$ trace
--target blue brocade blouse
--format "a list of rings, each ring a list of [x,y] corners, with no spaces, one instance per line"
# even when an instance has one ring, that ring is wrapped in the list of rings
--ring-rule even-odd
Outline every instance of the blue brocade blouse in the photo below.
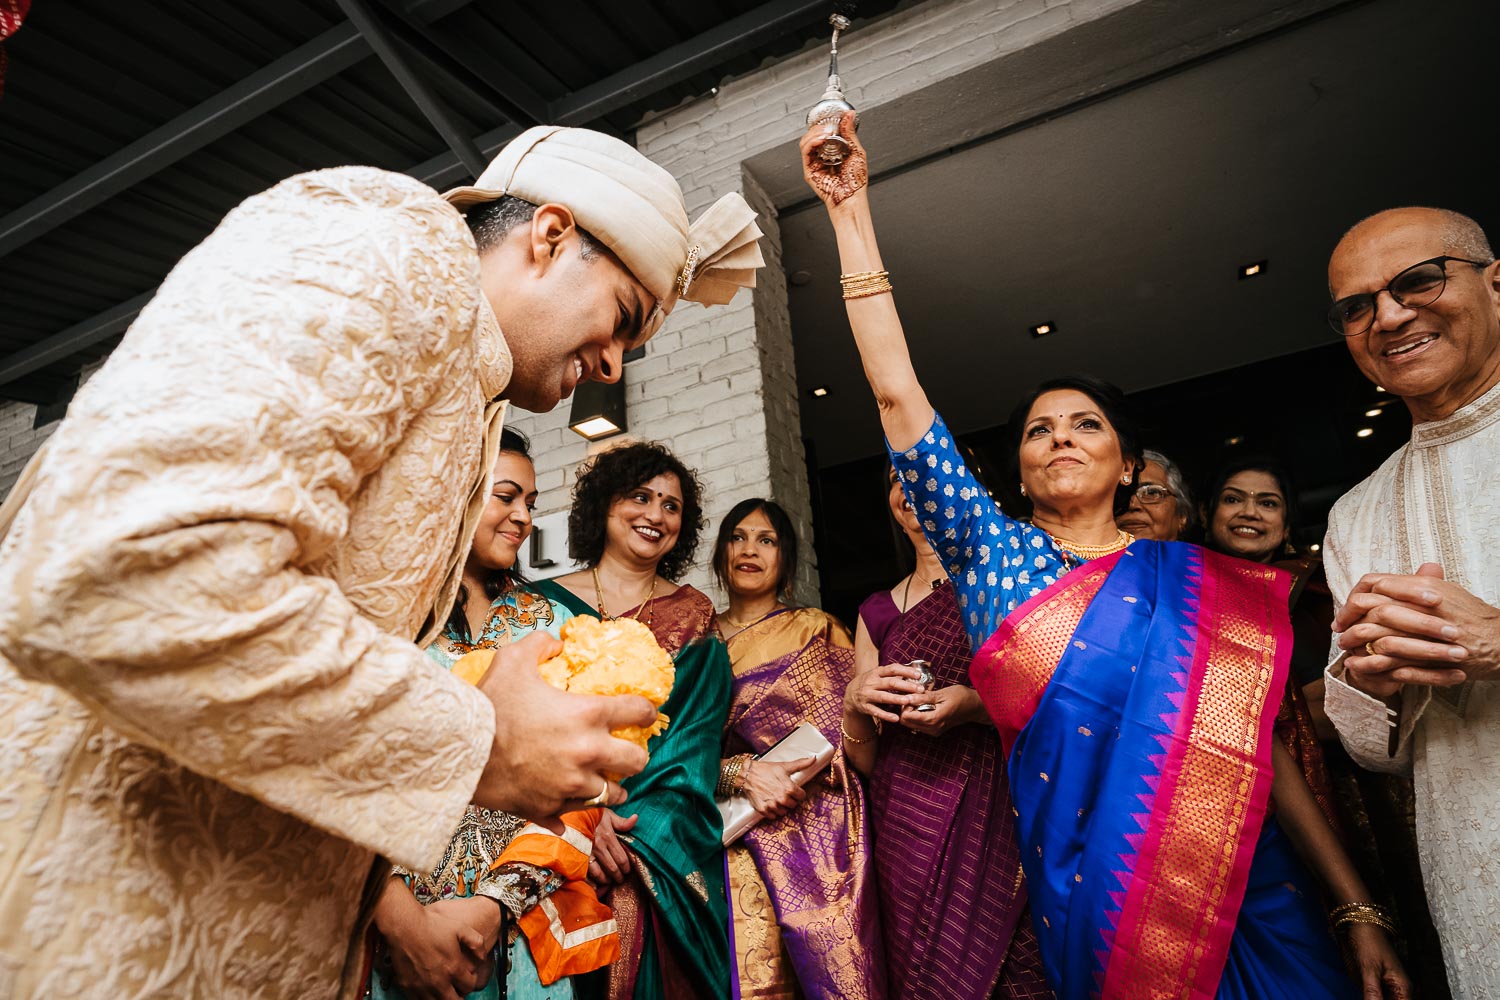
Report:
[[[935,414],[932,426],[916,445],[902,452],[887,449],[908,498],[917,512],[928,540],[941,559],[953,583],[971,648],[977,651],[1011,611],[1052,584],[1071,567],[1071,563],[1046,531],[1003,514],[981,482],[966,469],[964,458],[940,414]]]

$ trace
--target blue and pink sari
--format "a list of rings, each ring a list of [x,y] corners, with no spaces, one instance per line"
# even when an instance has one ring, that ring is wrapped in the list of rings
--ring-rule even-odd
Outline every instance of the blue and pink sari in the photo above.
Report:
[[[1273,727],[1286,683],[1291,647],[1286,573],[1177,543],[1134,542],[1126,551],[1079,566],[1005,616],[973,661],[972,681],[999,728],[1005,748],[1027,886],[1045,965],[1060,1000],[1086,997],[1281,1000],[1355,996],[1307,874],[1270,812]]]

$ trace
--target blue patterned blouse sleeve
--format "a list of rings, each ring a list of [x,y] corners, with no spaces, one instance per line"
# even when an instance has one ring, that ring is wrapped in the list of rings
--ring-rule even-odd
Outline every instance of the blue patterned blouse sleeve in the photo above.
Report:
[[[965,460],[941,416],[936,414],[931,429],[911,448],[903,452],[889,451],[891,460],[920,519],[927,539],[939,556],[952,581],[972,649],[977,650],[1012,610],[1056,581],[1066,569],[1061,555],[1046,532],[1004,514],[977,478],[966,468]]]

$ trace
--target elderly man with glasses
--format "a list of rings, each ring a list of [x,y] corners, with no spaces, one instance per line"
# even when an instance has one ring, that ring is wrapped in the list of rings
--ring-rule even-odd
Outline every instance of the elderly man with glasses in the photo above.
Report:
[[[1482,229],[1468,217],[1438,209],[1406,208],[1382,212],[1359,223],[1342,238],[1329,261],[1330,322],[1345,338],[1354,361],[1370,380],[1404,400],[1414,420],[1412,440],[1334,506],[1324,550],[1329,585],[1337,603],[1335,660],[1327,673],[1326,711],[1351,755],[1367,769],[1413,773],[1423,877],[1455,997],[1500,996],[1500,583],[1500,468],[1500,268]]]

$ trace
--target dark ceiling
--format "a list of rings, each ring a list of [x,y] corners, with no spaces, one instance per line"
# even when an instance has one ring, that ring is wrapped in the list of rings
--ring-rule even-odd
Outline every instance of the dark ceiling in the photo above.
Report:
[[[0,111],[0,397],[45,405],[67,401],[82,366],[107,354],[166,272],[240,200],[300,171],[360,162],[406,172],[440,188],[463,182],[512,135],[535,122],[587,125],[625,136],[648,114],[708,92],[723,80],[826,38],[829,0],[547,0],[286,0],[250,5],[226,0],[39,0],[6,48],[9,59]],[[892,9],[896,0],[859,3],[862,18]]]

